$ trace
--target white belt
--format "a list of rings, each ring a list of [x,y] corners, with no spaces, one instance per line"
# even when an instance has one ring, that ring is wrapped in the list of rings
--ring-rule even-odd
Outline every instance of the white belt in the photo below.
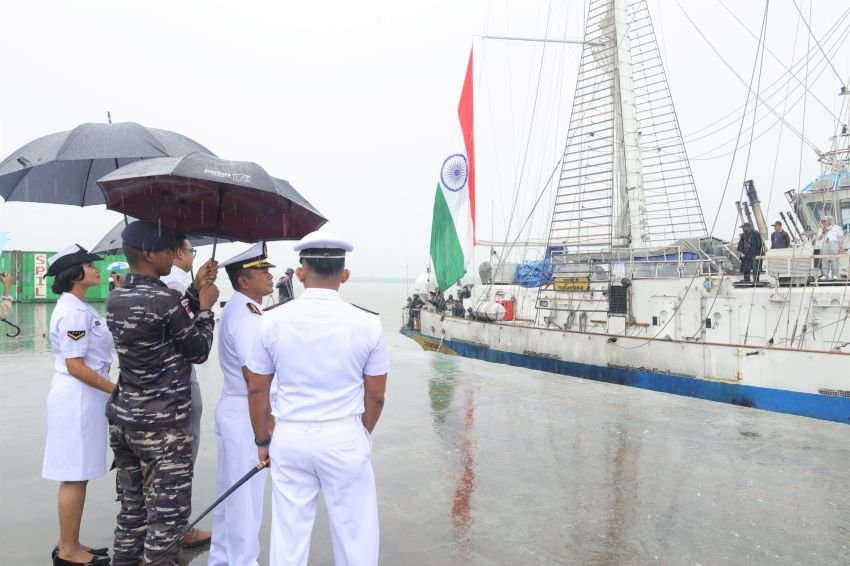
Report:
[[[243,394],[230,393],[223,391],[222,392],[222,397],[232,397],[247,398],[248,394],[247,393]]]
[[[97,368],[89,368],[91,369],[100,375],[105,377],[109,377],[109,374],[111,367],[110,363]],[[69,373],[66,366],[65,371],[57,371],[56,373],[63,375],[68,375],[66,376],[77,378]]]
[[[342,418],[320,421],[294,421],[278,419],[276,425],[298,430],[319,432],[318,431],[345,427],[355,425],[361,425],[361,415],[350,415]]]

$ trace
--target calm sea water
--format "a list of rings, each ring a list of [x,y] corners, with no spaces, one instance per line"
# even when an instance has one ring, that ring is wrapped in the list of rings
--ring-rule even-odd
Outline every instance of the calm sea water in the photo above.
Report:
[[[382,564],[488,565],[505,564],[850,564],[850,427],[837,424],[678,397],[425,352],[398,333],[406,284],[356,282],[343,286],[345,299],[382,314],[392,362],[386,408],[375,433],[373,461],[377,476],[381,519]],[[47,332],[52,305],[19,305],[16,313],[25,331],[19,338],[0,337],[0,544],[7,564],[45,564],[57,536],[54,483],[39,478],[45,430],[45,401],[53,369]],[[214,407],[222,385],[216,353],[198,371],[204,398],[203,430],[193,494],[195,516],[215,498]],[[82,533],[85,544],[110,545],[115,513],[114,477],[111,473],[90,483]],[[326,517],[321,506],[311,550],[311,565],[333,564]],[[183,553],[184,564],[206,564],[206,552]],[[260,564],[267,564],[269,504],[261,535],[265,549]]]

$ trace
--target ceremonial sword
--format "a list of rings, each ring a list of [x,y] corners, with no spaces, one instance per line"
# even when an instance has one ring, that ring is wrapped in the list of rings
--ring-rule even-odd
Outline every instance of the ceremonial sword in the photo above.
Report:
[[[192,522],[183,529],[177,538],[163,550],[164,555],[179,542],[181,542],[184,536],[198,523],[216,507],[247,481],[257,473],[269,465],[269,460],[267,459],[260,462],[229,488]]]

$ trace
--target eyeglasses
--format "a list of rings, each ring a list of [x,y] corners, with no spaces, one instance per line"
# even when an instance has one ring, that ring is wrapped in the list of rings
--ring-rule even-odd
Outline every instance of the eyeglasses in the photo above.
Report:
[[[197,250],[193,248],[180,248],[180,250],[191,254],[194,258],[196,256]]]

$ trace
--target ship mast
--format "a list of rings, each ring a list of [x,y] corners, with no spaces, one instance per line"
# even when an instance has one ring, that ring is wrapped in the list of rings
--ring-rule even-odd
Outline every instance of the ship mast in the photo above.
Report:
[[[649,234],[640,155],[638,126],[636,117],[631,46],[628,30],[628,16],[626,10],[626,0],[612,0],[611,7],[613,14],[614,25],[610,28],[609,43],[614,62],[612,70],[615,147],[614,153],[617,174],[615,178],[619,196],[620,208],[613,243],[615,247],[643,247],[649,245]]]
[[[548,238],[550,249],[567,249],[571,253],[593,253],[611,251],[617,248],[643,248],[671,243],[683,238],[706,237],[706,228],[646,0],[590,0],[569,126]]]

